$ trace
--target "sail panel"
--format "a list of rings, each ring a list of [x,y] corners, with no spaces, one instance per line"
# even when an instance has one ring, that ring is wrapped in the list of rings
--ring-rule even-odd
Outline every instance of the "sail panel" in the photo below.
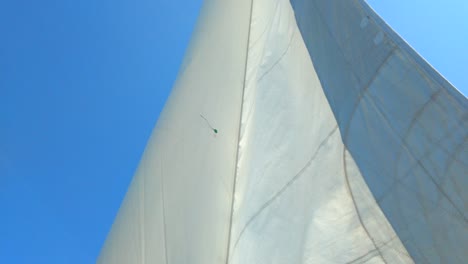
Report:
[[[466,174],[468,161],[468,101],[377,16],[363,0],[344,1],[340,0],[292,0],[298,23],[321,83],[338,123],[345,144],[360,170],[373,195],[389,221],[415,261],[419,263],[463,263],[468,256],[465,250],[468,244],[467,213],[468,196],[461,190],[468,185]]]
[[[149,141],[141,162],[97,263],[192,263],[196,264],[219,263],[226,259],[234,181],[244,78],[251,2],[247,0],[219,1],[209,0],[204,3],[201,14],[177,81]]]
[[[177,81],[152,135],[137,171],[99,258],[98,263],[311,263],[461,263],[468,257],[464,251],[468,243],[466,177],[468,158],[468,101],[402,40],[361,0],[228,0],[224,1],[206,0],[195,32]]]
[[[229,263],[414,263],[381,211],[363,179],[359,169],[343,143],[340,131],[300,32],[297,26],[294,13],[288,0],[258,0],[254,2],[250,37],[253,41],[249,47],[247,69],[247,85],[245,89],[238,166],[230,246]]]

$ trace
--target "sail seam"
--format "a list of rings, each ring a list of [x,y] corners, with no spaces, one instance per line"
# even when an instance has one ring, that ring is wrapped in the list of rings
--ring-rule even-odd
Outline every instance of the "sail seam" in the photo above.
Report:
[[[250,13],[248,27],[248,32],[247,39],[245,60],[244,71],[243,85],[241,95],[240,115],[239,120],[239,124],[237,144],[238,144],[237,149],[235,162],[235,166],[233,184],[231,203],[231,213],[229,223],[228,238],[227,245],[226,264],[230,263],[229,262],[230,256],[230,248],[232,232],[232,228],[234,212],[234,201],[236,189],[237,176],[238,170],[239,159],[240,143],[242,124],[243,109],[244,101],[244,97],[247,80],[247,70],[249,54],[249,49],[251,32],[252,22],[253,8],[253,4],[254,0],[251,0],[250,7]]]
[[[376,106],[375,99],[370,98],[369,102],[370,102],[376,111],[381,117],[384,123],[386,123],[390,130],[397,138],[401,140],[402,148],[416,161],[419,166],[424,172],[424,173],[439,191],[462,218],[466,222],[468,222],[468,218],[464,215],[462,210],[456,206],[452,199],[448,195],[445,191],[437,182],[432,174],[424,165],[421,161],[416,155],[409,147],[407,142],[405,142],[388,119],[388,118],[382,110]],[[347,144],[347,140],[351,123],[357,110],[358,106],[356,106],[351,116],[346,129],[345,130],[343,140],[345,147]],[[359,104],[364,96],[364,95],[358,100]],[[367,93],[368,88],[365,88]]]
[[[371,234],[366,225],[365,225],[361,215],[351,187],[347,170],[347,165],[346,156],[347,146],[343,144],[344,145],[343,150],[343,156],[342,158],[344,175],[346,186],[353,204],[353,206],[356,212],[356,215],[361,226],[372,243],[376,251],[377,251],[381,258],[383,262],[387,264],[387,262],[383,255],[383,254],[379,247],[378,247],[376,242],[374,238]]]
[[[418,164],[414,163],[403,176],[398,176],[398,171],[399,170],[395,169],[395,175],[397,176],[390,186],[387,191],[382,194],[376,201],[380,204],[393,190],[394,189],[396,184],[400,183],[406,179]],[[437,146],[448,155],[450,155],[450,154],[449,150],[443,149],[441,142],[445,140],[452,139],[452,138],[456,132],[459,132],[459,129],[452,127],[449,131],[449,132],[444,134],[441,138],[434,142],[432,143]],[[433,154],[435,152],[433,152],[435,148],[430,148],[427,150],[421,155],[420,159],[424,159]],[[398,162],[401,157],[395,162],[396,166],[398,166]],[[455,160],[450,159],[451,163]],[[441,174],[442,175],[446,175],[446,172]],[[457,159],[458,163],[459,162],[461,161]],[[403,151],[404,150],[399,151],[402,153]],[[402,155],[401,153],[400,156]]]
[[[285,50],[280,56],[273,64],[270,68],[263,73],[257,80],[257,82],[259,82],[273,70],[282,60],[288,53],[293,43],[294,38],[297,30],[294,30],[291,35],[288,45]]]
[[[268,207],[279,197],[302,176],[303,176],[305,172],[312,164],[312,163],[316,158],[319,153],[333,135],[334,135],[338,128],[336,125],[320,143],[306,164],[281,188],[269,199],[251,216],[242,229],[238,237],[235,242],[233,250],[236,248],[245,231],[258,216]]]
[[[402,142],[406,142],[412,130],[416,124],[419,118],[424,112],[428,107],[439,95],[443,90],[443,88],[440,88],[430,96],[429,100],[424,103],[415,113],[412,117],[411,121],[402,138],[401,137]],[[399,164],[403,154],[403,149],[400,148],[397,157],[395,160],[394,176],[398,177],[398,172]]]

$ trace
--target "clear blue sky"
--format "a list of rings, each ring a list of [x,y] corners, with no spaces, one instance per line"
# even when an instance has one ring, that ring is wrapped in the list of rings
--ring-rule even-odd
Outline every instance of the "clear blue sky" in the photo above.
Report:
[[[176,76],[201,5],[201,0],[172,1],[168,0],[44,0],[40,1],[2,0],[0,6],[0,263],[16,263],[73,264],[94,263],[143,151],[144,147]],[[468,0],[395,0],[391,1],[371,0],[370,4],[424,57],[464,94],[468,94],[468,18]]]

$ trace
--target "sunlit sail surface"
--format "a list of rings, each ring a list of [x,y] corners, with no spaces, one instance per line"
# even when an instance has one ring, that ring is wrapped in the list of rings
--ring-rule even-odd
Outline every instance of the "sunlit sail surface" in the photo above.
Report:
[[[465,97],[443,78],[398,36],[361,0],[206,0],[195,32],[177,81],[152,136],[97,263],[164,263],[169,264],[258,263],[464,263],[468,256],[467,196],[468,132],[468,103]]]

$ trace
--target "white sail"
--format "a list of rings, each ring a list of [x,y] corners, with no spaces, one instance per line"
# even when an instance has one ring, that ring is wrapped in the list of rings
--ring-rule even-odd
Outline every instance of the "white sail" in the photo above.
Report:
[[[466,98],[436,72],[403,41],[362,0],[206,0],[192,41],[176,84],[154,131],[135,176],[99,258],[97,263],[193,263],[197,264],[224,263],[462,263],[468,256],[465,250],[468,246],[466,177],[467,165],[468,104]]]

